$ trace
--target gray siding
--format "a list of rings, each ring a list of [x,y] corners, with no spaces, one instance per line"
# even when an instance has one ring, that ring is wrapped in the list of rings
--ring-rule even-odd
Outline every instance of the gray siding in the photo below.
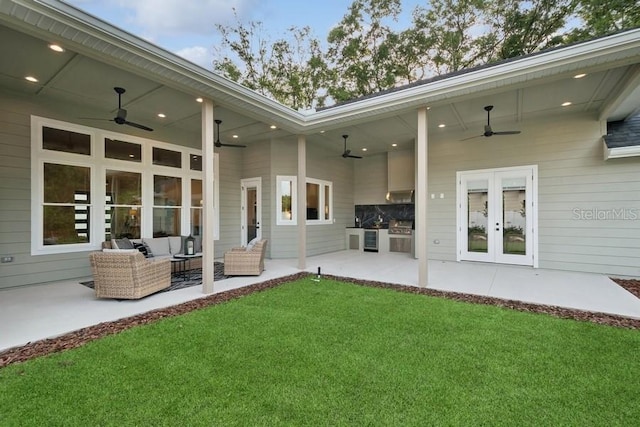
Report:
[[[456,186],[455,179],[457,171],[516,166],[533,164],[538,165],[538,209],[539,267],[546,268],[636,276],[640,273],[640,158],[603,160],[600,123],[589,116],[567,116],[560,121],[529,122],[521,124],[522,134],[515,137],[505,136],[461,141],[458,135],[438,140],[429,140],[429,193],[444,193],[446,198],[429,200],[429,254],[432,259],[456,260]],[[581,219],[579,212],[597,212],[604,218],[588,220],[588,213]],[[612,219],[613,211],[627,213],[627,219]],[[439,245],[432,243],[436,238],[440,241]]]
[[[307,144],[307,177],[329,181],[333,182],[333,208],[335,221],[333,224],[307,225],[307,256],[316,255],[346,249],[345,238],[345,226],[352,226],[354,213],[353,176],[353,163],[356,159],[344,159],[334,151],[330,151],[319,145]]]
[[[388,169],[387,154],[383,153],[365,157],[359,160],[353,160],[354,174],[354,205],[365,205],[382,204],[386,203],[386,196],[388,185]]]

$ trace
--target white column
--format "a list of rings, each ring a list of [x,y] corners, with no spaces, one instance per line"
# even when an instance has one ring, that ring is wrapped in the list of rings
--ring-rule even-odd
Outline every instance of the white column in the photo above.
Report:
[[[203,196],[203,221],[202,242],[203,248],[202,271],[202,289],[203,293],[214,293],[214,234],[215,220],[214,209],[217,208],[214,204],[215,173],[214,172],[214,130],[213,101],[205,99],[203,102],[201,115],[202,119],[202,127],[201,132],[202,136]]]
[[[416,167],[417,175],[416,180],[417,184],[415,202],[415,237],[416,241],[415,245],[418,262],[418,286],[423,288],[428,286],[428,245],[427,241],[428,197],[428,133],[427,107],[418,109],[417,114],[418,125],[416,151]]]
[[[302,270],[306,269],[306,140],[305,136],[301,135],[298,138],[298,163],[297,186],[297,208],[298,252],[298,268]]]

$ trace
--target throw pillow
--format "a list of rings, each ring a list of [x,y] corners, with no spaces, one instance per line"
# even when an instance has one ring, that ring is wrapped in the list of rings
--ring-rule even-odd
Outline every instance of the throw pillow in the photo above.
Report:
[[[112,247],[115,249],[134,249],[134,245],[132,243],[128,238],[123,238],[121,239],[113,239],[112,242]]]
[[[154,257],[154,255],[149,246],[146,242],[144,242],[141,244],[145,247],[146,251],[146,257],[149,258]]]
[[[147,258],[149,257],[148,251],[147,249],[143,243],[138,243],[134,242],[133,244],[135,249],[136,249],[140,252]]]
[[[252,239],[247,246],[246,250],[249,251],[251,251],[256,244],[257,244],[260,239],[256,237],[257,238]]]

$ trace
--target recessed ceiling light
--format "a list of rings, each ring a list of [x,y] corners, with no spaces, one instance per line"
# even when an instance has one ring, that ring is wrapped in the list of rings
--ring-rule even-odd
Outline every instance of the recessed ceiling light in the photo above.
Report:
[[[157,116],[161,118],[165,118],[167,116],[163,113],[158,113],[158,114]]]
[[[50,44],[49,47],[52,50],[58,52],[64,52],[64,48],[59,45],[55,44]]]
[[[584,77],[588,74],[584,73],[579,73],[581,74],[577,74],[572,78],[579,79]]]
[[[391,147],[397,147],[397,145],[399,144],[395,143],[390,144],[393,146]]]
[[[561,105],[564,107],[572,105],[572,102],[566,101],[568,102],[563,102]]]
[[[240,137],[236,134],[235,134],[231,136],[233,137],[232,138],[236,139]]]
[[[362,148],[362,151],[366,152],[367,150],[367,148]]]
[[[134,158],[136,156],[133,154],[129,154],[130,159],[131,158]]]
[[[38,82],[38,79],[32,76],[26,76],[25,79],[30,82]]]
[[[325,132],[326,131],[322,130],[321,129],[320,134],[324,134]]]
[[[203,102],[203,98],[199,97],[200,98],[196,98],[196,100],[198,103],[202,103]]]
[[[272,125],[271,124],[270,129],[277,129],[277,126],[276,125]]]
[[[447,126],[446,125],[442,123],[438,125],[439,128],[443,128]]]

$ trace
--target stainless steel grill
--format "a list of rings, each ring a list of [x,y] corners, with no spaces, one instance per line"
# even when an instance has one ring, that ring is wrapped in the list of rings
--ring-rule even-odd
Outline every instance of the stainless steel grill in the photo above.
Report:
[[[389,221],[388,232],[389,235],[412,235],[412,230],[413,220],[398,220],[392,219]]]

